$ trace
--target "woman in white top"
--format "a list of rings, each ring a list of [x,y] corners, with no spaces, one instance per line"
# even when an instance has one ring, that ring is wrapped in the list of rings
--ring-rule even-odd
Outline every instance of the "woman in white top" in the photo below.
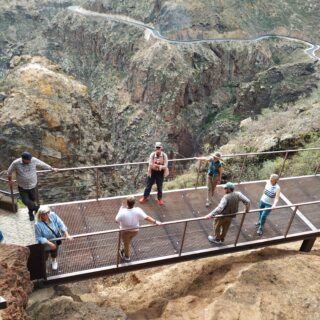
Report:
[[[271,210],[266,210],[268,208],[275,207],[279,200],[280,196],[280,186],[278,185],[279,177],[277,174],[271,174],[270,179],[271,180],[267,181],[265,187],[264,192],[260,200],[259,204],[259,208],[264,210],[260,211],[259,215],[259,219],[256,225],[258,227],[257,234],[262,235],[263,233],[264,225],[268,215],[270,214]]]

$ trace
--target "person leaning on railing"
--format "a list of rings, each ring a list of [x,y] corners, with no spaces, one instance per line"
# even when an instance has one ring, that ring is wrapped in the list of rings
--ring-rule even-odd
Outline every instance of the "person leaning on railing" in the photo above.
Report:
[[[138,207],[134,207],[135,201],[135,196],[128,196],[126,200],[127,207],[121,206],[117,215],[115,219],[120,225],[120,229],[133,229],[131,230],[125,230],[121,231],[121,237],[124,249],[120,249],[119,254],[123,261],[127,262],[131,261],[130,254],[130,247],[132,239],[138,234],[139,230],[139,220],[143,219],[148,221],[157,225],[161,225],[161,223],[145,213],[142,209]]]
[[[234,192],[235,187],[233,183],[229,182],[224,185],[224,190],[225,194],[221,200],[218,206],[211,212],[205,216],[206,220],[212,218],[217,215],[228,215],[224,217],[217,217],[214,221],[213,225],[214,237],[210,234],[207,239],[211,242],[219,244],[224,242],[225,237],[227,233],[233,217],[237,216],[232,214],[238,213],[239,202],[241,202],[245,205],[247,213],[250,209],[250,200],[240,192]]]
[[[52,269],[57,270],[58,266],[57,259],[58,251],[58,247],[61,243],[62,240],[54,241],[50,239],[59,238],[65,236],[69,240],[73,239],[68,232],[67,228],[62,220],[56,213],[52,212],[49,206],[41,206],[38,211],[35,226],[35,235],[36,239],[39,244],[43,244],[45,247],[46,261],[50,253],[52,260]]]
[[[279,177],[277,174],[271,174],[270,178],[266,183],[263,195],[262,196],[259,203],[259,208],[265,210],[260,211],[259,215],[259,219],[257,223],[256,224],[257,229],[258,227],[257,234],[259,235],[263,235],[264,225],[268,216],[271,212],[271,210],[266,209],[275,207],[278,202],[280,198],[280,186],[278,185]]]
[[[37,211],[39,209],[39,205],[35,204],[36,198],[37,172],[36,173],[37,167],[39,167],[57,172],[58,168],[54,168],[42,161],[33,156],[28,152],[23,152],[20,158],[17,159],[12,162],[8,169],[8,183],[12,189],[13,184],[12,175],[15,172],[17,181],[19,193],[22,201],[28,208],[28,212],[30,221],[34,221],[34,215]]]

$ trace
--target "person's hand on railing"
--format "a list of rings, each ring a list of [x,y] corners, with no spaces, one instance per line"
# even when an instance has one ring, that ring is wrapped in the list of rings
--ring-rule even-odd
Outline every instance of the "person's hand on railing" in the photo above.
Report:
[[[66,236],[66,239],[70,241],[72,241],[74,239],[71,235],[67,235],[69,236]]]
[[[160,225],[163,223],[157,220],[155,220],[155,224],[159,226]]]
[[[8,183],[9,187],[13,187],[15,181],[13,180],[8,180]]]
[[[66,230],[65,233],[66,240],[72,241],[73,239],[73,238]]]
[[[205,215],[204,218],[206,219],[210,219],[214,217],[209,213],[210,214]]]
[[[56,168],[52,167],[52,171],[55,173],[56,173],[60,170],[57,168]]]

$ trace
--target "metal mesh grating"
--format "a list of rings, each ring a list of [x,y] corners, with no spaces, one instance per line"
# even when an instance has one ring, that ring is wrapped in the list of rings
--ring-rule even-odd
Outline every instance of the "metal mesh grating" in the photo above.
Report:
[[[52,272],[48,265],[48,277],[104,267],[117,268],[118,232],[116,230],[112,233],[93,235],[77,238],[73,241],[66,241],[60,246],[58,271]],[[52,207],[64,221],[68,227],[71,234],[79,234],[116,229],[119,228],[114,219],[124,198],[111,199],[53,206]],[[164,193],[165,206],[159,206],[154,195],[150,196],[149,201],[141,206],[147,214],[163,222],[201,217],[217,206],[223,194],[223,190],[220,185],[216,191],[213,204],[209,209],[205,207],[206,189],[186,190]],[[154,259],[178,254],[181,249],[185,222],[175,224],[142,228],[132,242],[132,251],[131,255],[132,261],[143,263]],[[200,250],[216,250],[235,243],[241,221],[241,216],[237,216],[232,222],[224,244],[218,246],[208,242],[207,236],[212,233],[212,220],[198,220],[188,222],[182,249],[182,253],[191,253]],[[291,208],[283,208],[274,211],[270,214],[266,222],[264,235],[261,237],[256,234],[255,222],[257,221],[257,213],[248,213],[242,227],[239,238],[238,243],[244,243],[249,241],[262,240],[284,235],[293,212]],[[320,183],[320,177],[311,177],[302,179],[281,180],[281,192],[292,202],[314,200],[315,189],[319,195]],[[250,198],[252,202],[251,209],[257,209],[260,196],[264,187],[264,182],[241,184],[236,188]],[[301,206],[299,209],[316,227],[320,229],[319,205]],[[296,214],[289,231],[289,235],[311,230],[310,227]],[[281,200],[278,205],[286,205],[285,201]],[[244,210],[241,205],[239,210]]]

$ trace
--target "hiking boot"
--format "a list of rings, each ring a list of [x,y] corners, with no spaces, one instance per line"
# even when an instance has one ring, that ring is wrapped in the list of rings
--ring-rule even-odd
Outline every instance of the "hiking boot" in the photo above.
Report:
[[[158,202],[159,205],[164,205],[164,203],[163,199],[159,199]]]
[[[214,237],[210,235],[208,237],[208,241],[214,243],[220,244],[221,242],[221,240],[216,238],[217,237]]]
[[[119,251],[119,255],[123,261],[128,262],[132,261],[131,260],[131,258],[126,256],[125,255],[124,250],[122,249],[120,250]]]
[[[124,260],[125,256],[124,254],[124,250],[122,249],[120,250],[119,251],[119,255],[122,260]]]
[[[30,221],[34,221],[35,217],[34,217],[33,213],[29,213],[29,219]]]
[[[52,263],[52,270],[57,270],[58,268],[58,264],[56,260],[53,260]]]
[[[143,197],[142,196],[139,200],[139,203],[142,204],[147,202],[149,200],[147,198]]]

